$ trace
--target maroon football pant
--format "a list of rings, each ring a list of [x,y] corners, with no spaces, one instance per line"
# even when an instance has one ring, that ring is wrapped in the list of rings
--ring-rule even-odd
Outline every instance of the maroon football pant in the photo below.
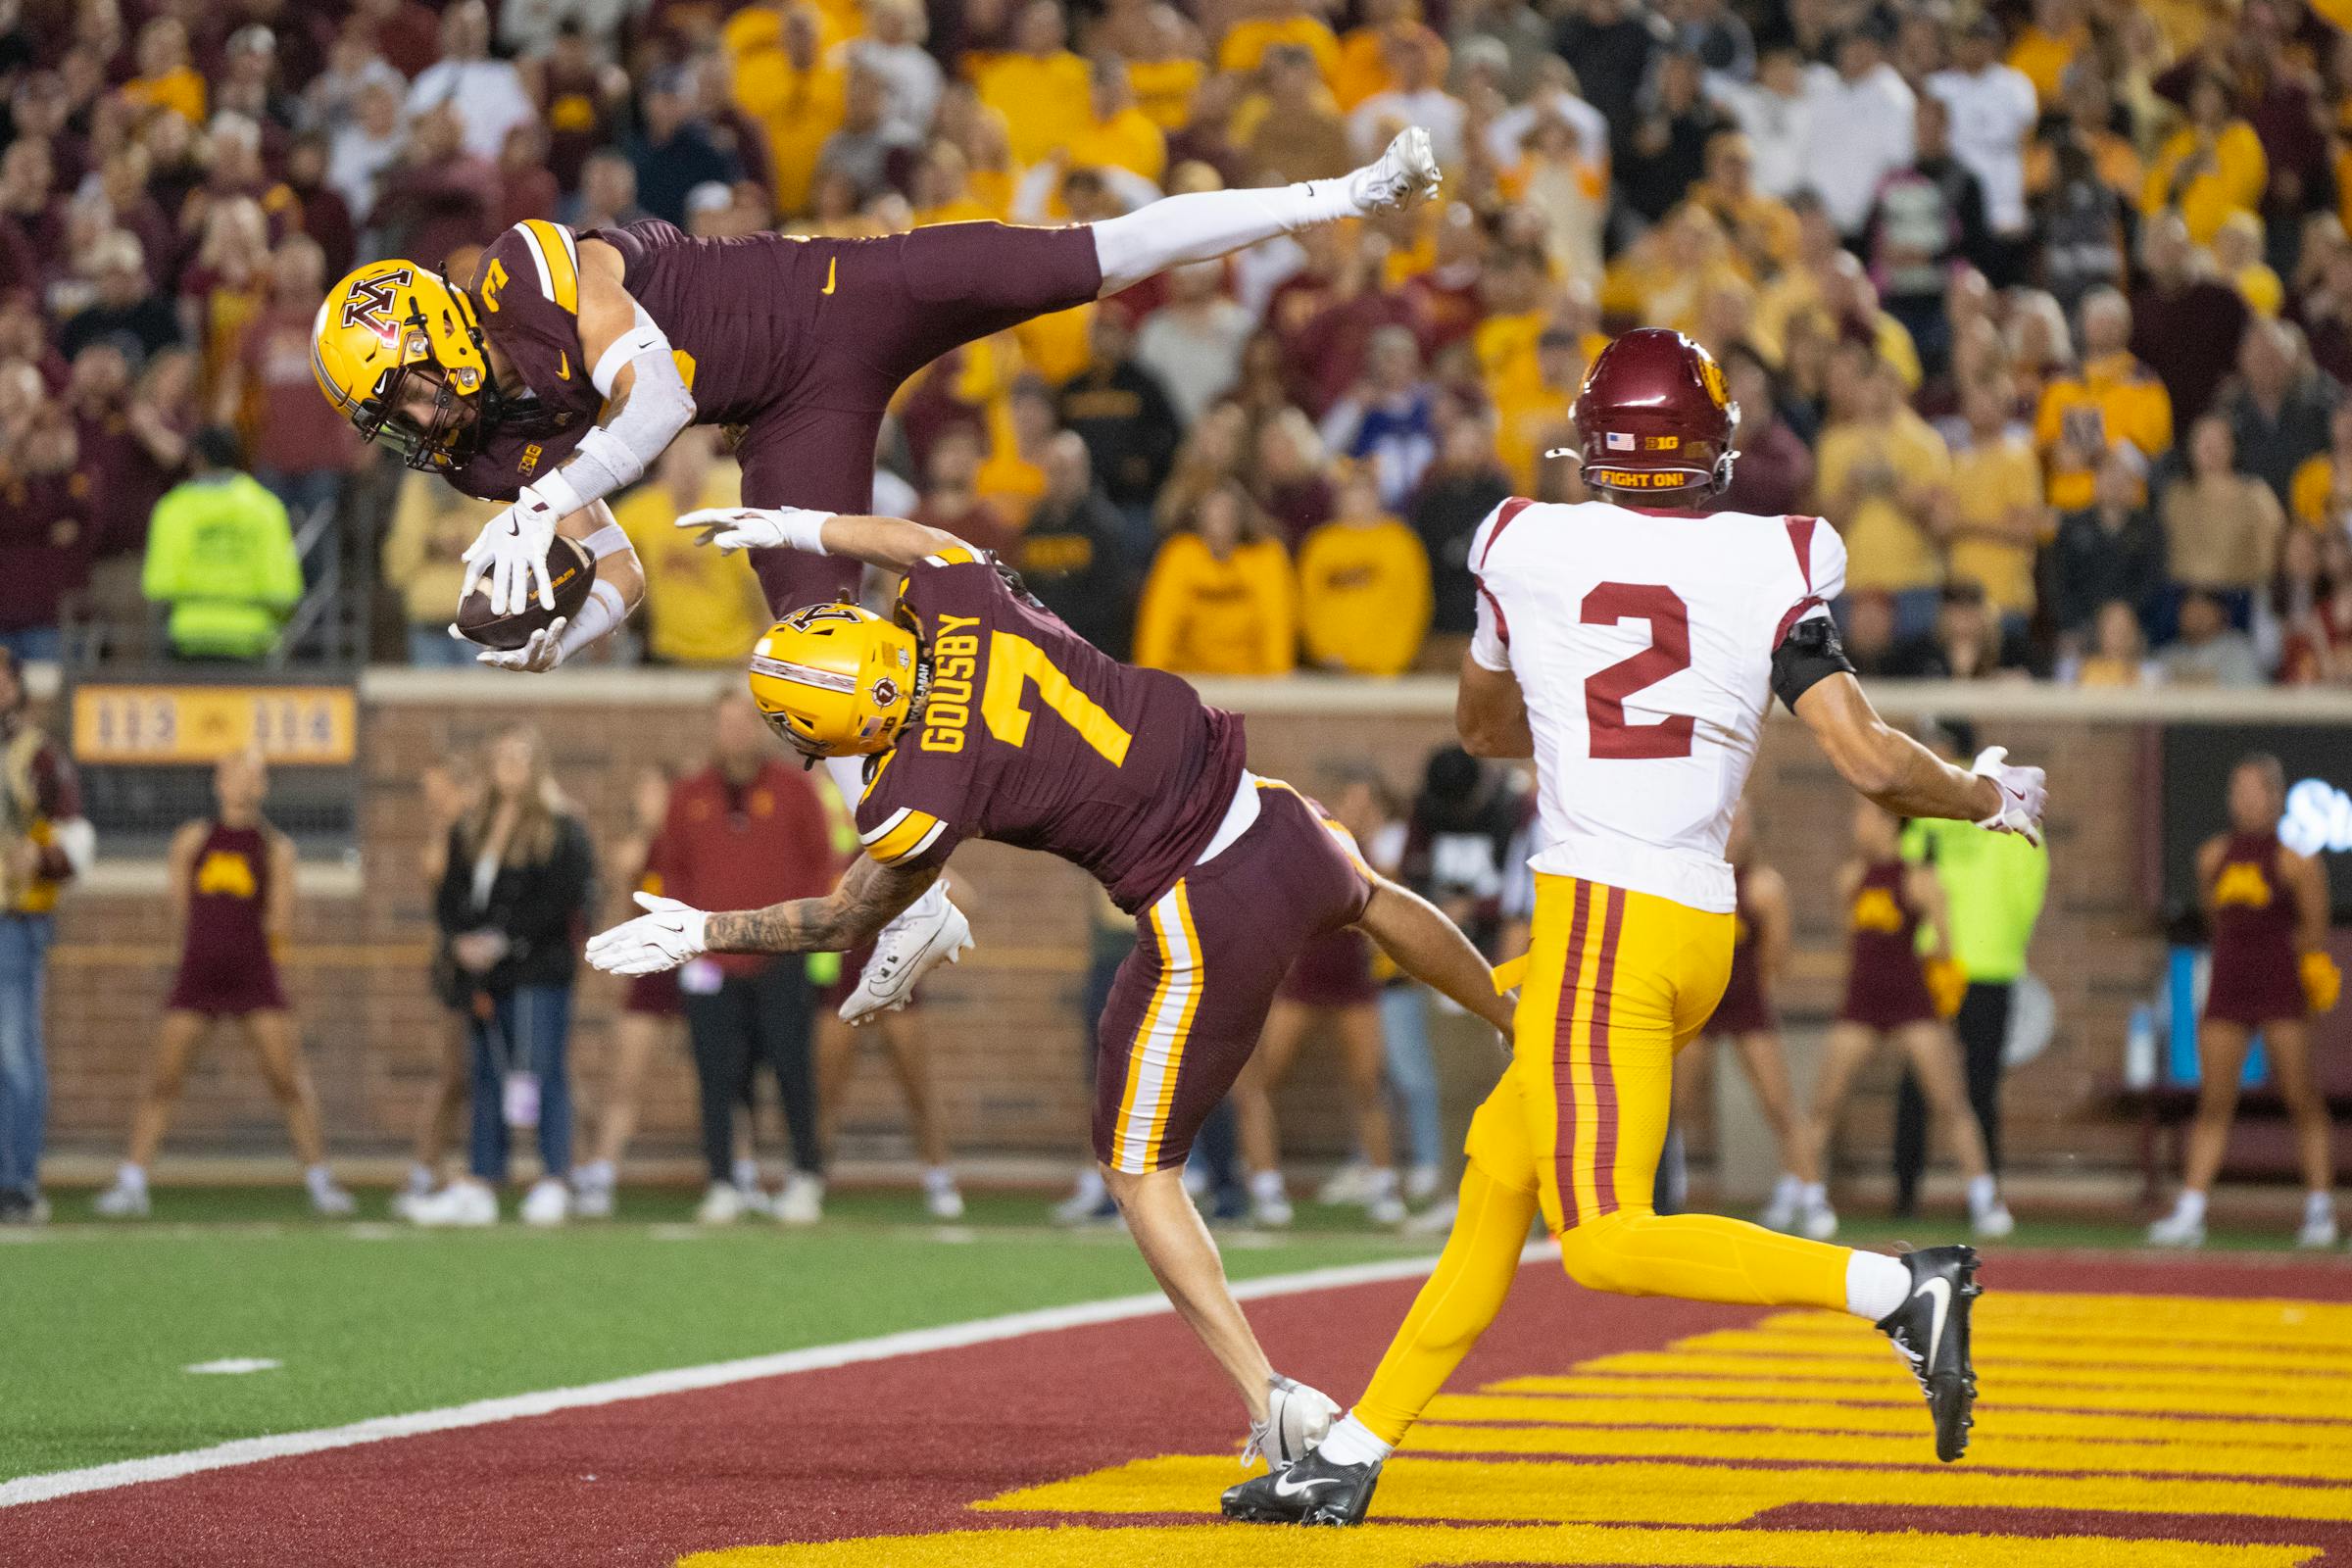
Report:
[[[939,225],[874,240],[811,240],[795,260],[794,276],[826,278],[806,371],[788,397],[754,420],[739,448],[745,506],[770,508],[791,506],[852,514],[870,512],[876,441],[888,403],[906,379],[943,354],[1029,319],[1092,301],[1102,282],[1092,231],[1084,226],[1042,228],[971,222]],[[780,615],[806,604],[855,597],[861,569],[855,562],[782,550],[755,552],[752,558],[773,613]]]
[[[1255,1047],[1278,987],[1297,956],[1315,937],[1359,919],[1372,891],[1368,874],[1317,808],[1286,784],[1258,782],[1260,812],[1255,822],[1218,856],[1190,871],[1138,917],[1138,945],[1116,974],[1099,1028],[1093,1142],[1098,1161],[1136,1174],[1182,1164],[1204,1118],[1226,1095]]]

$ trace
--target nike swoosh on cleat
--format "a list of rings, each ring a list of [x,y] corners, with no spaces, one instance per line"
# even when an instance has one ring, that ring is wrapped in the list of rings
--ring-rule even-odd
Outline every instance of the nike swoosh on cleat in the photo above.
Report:
[[[1335,1484],[1323,1478],[1314,1478],[1295,1483],[1286,1476],[1273,1477],[1273,1490],[1276,1495],[1285,1500],[1309,1494],[1317,1489]]]
[[[1938,1276],[1924,1283],[1914,1292],[1914,1298],[1932,1295],[1934,1311],[1932,1322],[1931,1337],[1923,1363],[1923,1370],[1932,1374],[1935,1368],[1936,1354],[1945,1326],[1951,1298],[1950,1281]]]

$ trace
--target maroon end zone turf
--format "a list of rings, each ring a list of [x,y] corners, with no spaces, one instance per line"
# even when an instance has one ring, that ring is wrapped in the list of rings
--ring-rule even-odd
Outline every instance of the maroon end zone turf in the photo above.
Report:
[[[0,1563],[32,1565],[339,1564],[665,1564],[682,1552],[731,1545],[1035,1524],[1041,1515],[969,1512],[970,1501],[1148,1455],[1221,1451],[1239,1445],[1243,1418],[1205,1356],[1172,1316],[1163,1315],[300,1456],[0,1510]],[[1759,1310],[1591,1295],[1542,1263],[1526,1268],[1504,1314],[1451,1386],[1457,1389],[1756,1320]],[[2328,1563],[2352,1568],[2352,1528],[2302,1521],[2043,1512],[1947,1511],[1816,1505],[1772,1510],[1777,1527],[1901,1528],[2326,1544]],[[2176,1262],[2024,1254],[1987,1264],[1988,1287],[2352,1300],[2352,1268],[2209,1256]],[[1252,1302],[1248,1309],[1278,1365],[1347,1400],[1359,1389],[1417,1287],[1404,1281]]]

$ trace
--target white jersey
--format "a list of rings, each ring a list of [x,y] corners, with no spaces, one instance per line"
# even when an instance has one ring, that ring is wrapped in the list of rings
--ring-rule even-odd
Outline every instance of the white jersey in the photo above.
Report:
[[[1539,774],[1539,832],[1531,865],[1540,872],[1585,878],[1721,913],[1735,909],[1734,878],[1723,854],[1734,810],[1753,761],[1769,704],[1772,657],[1796,621],[1821,614],[1844,587],[1845,550],[1835,530],[1815,517],[1642,512],[1609,503],[1539,504],[1514,498],[1490,514],[1473,539],[1469,559],[1480,588],[1480,626],[1471,651],[1482,666],[1513,673],[1525,697]]]

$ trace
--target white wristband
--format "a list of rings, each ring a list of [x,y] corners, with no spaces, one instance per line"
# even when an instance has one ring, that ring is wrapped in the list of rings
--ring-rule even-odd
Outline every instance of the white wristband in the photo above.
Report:
[[[788,548],[818,556],[827,555],[822,539],[823,524],[837,514],[805,509],[785,508],[774,513],[779,529]]]
[[[624,530],[616,523],[607,523],[579,541],[588,551],[592,558],[599,561],[631,549],[630,542]]]
[[[517,500],[517,505],[527,509],[533,505],[544,506],[552,511],[551,522],[558,522],[575,513],[585,510],[592,498],[584,498],[561,470],[549,472],[525,487]]]
[[[619,590],[611,583],[600,581],[593,585],[588,599],[568,622],[559,641],[564,657],[567,659],[610,633],[626,619],[630,610]]]

